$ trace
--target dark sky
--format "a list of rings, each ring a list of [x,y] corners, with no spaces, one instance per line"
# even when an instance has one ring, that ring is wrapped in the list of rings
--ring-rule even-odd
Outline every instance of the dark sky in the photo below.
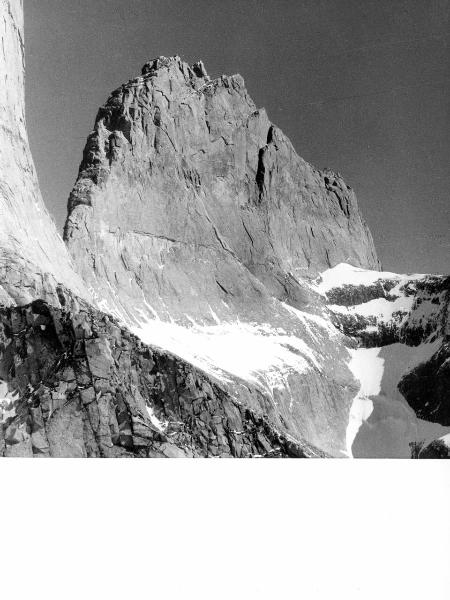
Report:
[[[210,75],[241,73],[256,104],[267,109],[269,116],[291,139],[299,154],[318,168],[327,166],[341,173],[357,193],[361,209],[371,229],[384,268],[400,272],[449,272],[450,248],[450,52],[450,0],[25,0],[27,67],[27,113],[31,143],[44,197],[59,226],[63,224],[68,196],[75,179],[85,140],[93,125],[97,110],[114,88],[140,74],[141,65],[154,56],[178,54],[190,63],[202,58]]]

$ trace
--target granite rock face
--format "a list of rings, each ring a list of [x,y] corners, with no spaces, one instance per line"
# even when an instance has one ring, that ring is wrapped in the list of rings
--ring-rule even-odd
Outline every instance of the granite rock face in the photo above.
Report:
[[[248,94],[241,75],[209,79],[202,62],[189,66],[177,57],[157,58],[144,66],[141,76],[116,89],[100,111],[86,146],[77,181],[69,199],[69,211],[64,238],[80,273],[110,308],[132,320],[142,311],[151,318],[156,313],[162,320],[191,318],[213,322],[210,309],[222,320],[237,316],[255,319],[255,307],[274,297],[299,308],[308,301],[299,280],[344,261],[366,268],[379,268],[370,233],[358,211],[355,194],[336,173],[317,171],[297,155],[289,139],[270,122],[264,109],[258,109]]]
[[[43,203],[29,146],[26,128],[24,96],[24,51],[22,2],[18,0],[0,0],[0,82],[0,288],[0,303],[5,304],[25,304],[40,296],[55,304],[59,304],[58,287],[62,296],[67,296],[67,288],[79,296],[88,297],[85,287],[74,271],[67,250]]]

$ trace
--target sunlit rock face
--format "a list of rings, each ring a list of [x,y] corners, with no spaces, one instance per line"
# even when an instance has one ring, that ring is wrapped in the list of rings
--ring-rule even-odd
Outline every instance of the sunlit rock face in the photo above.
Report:
[[[139,317],[139,310],[152,319],[155,313],[163,320],[190,318],[212,323],[211,309],[221,321],[240,316],[248,321],[266,308],[268,299],[274,297],[300,308],[310,300],[299,280],[344,261],[366,268],[379,268],[370,233],[360,215],[354,193],[336,173],[318,171],[298,156],[288,138],[270,122],[264,109],[258,109],[247,92],[241,75],[210,80],[201,62],[190,67],[177,57],[160,58],[144,66],[142,76],[117,89],[98,113],[94,129],[88,140],[77,181],[70,197],[65,239],[79,270],[106,303],[131,319]]]
[[[18,0],[0,0],[0,188],[0,302],[7,304],[23,304],[38,298],[45,298],[50,302],[59,304],[58,287],[62,298],[66,295],[64,288],[71,288],[76,294],[87,296],[83,285],[72,269],[68,253],[43,203],[29,146],[25,122],[23,12],[22,2]]]

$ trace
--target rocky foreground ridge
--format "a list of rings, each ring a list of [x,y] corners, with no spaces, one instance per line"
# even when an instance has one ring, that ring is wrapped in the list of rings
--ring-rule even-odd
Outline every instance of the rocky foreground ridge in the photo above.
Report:
[[[446,456],[450,430],[448,392],[449,382],[448,277],[402,276],[381,272],[371,235],[359,212],[355,195],[338,174],[315,169],[298,156],[288,139],[251,100],[240,75],[210,79],[202,62],[189,66],[178,57],[160,57],[144,65],[141,76],[116,89],[98,113],[69,202],[63,243],[43,205],[26,137],[23,92],[23,15],[17,3],[0,0],[3,52],[0,68],[7,84],[0,99],[0,235],[1,270],[0,275],[0,453],[6,456],[237,456]]]

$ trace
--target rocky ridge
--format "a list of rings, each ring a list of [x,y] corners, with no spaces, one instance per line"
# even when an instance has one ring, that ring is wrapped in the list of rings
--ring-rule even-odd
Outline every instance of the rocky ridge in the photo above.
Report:
[[[0,453],[6,456],[99,457],[140,457],[231,456],[238,457],[269,456],[320,457],[326,454],[304,441],[291,439],[279,433],[264,416],[258,415],[237,401],[192,366],[167,353],[154,351],[107,316],[84,304],[76,314],[62,311],[39,300],[27,306],[1,309],[0,314],[0,376],[13,391],[1,407]]]

